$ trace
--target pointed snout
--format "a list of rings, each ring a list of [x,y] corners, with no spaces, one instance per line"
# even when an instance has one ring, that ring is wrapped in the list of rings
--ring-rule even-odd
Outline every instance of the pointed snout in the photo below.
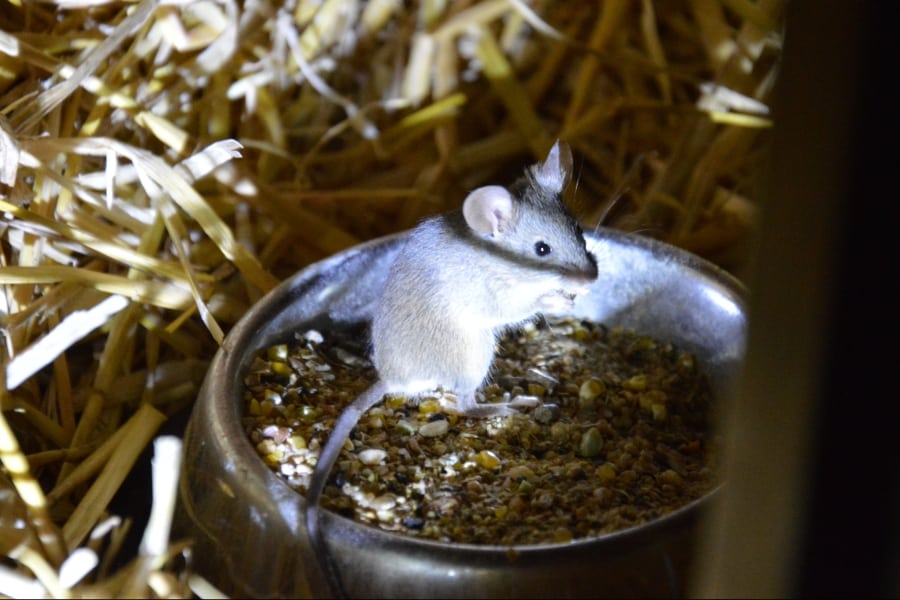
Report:
[[[587,252],[583,260],[576,264],[569,264],[563,270],[563,275],[574,283],[588,285],[597,280],[598,276],[598,267],[596,258],[592,253]]]

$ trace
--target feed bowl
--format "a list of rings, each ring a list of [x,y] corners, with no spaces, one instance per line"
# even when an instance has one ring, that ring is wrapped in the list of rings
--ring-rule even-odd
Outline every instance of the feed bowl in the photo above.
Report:
[[[436,542],[388,532],[324,511],[324,536],[340,582],[325,575],[305,533],[304,498],[273,473],[256,453],[243,429],[243,375],[257,350],[291,339],[296,331],[366,323],[391,261],[405,233],[367,242],[303,269],[255,304],[232,330],[212,362],[186,431],[176,533],[193,538],[196,570],[233,597],[323,597],[342,592],[351,597],[603,597],[684,595],[683,581],[699,515],[715,491],[671,513],[632,528],[566,543],[508,547]],[[567,314],[611,325],[620,325],[671,343],[695,354],[708,373],[715,398],[727,397],[742,358],[747,328],[742,285],[716,266],[677,248],[637,235],[602,229],[586,238],[599,263],[600,278]]]

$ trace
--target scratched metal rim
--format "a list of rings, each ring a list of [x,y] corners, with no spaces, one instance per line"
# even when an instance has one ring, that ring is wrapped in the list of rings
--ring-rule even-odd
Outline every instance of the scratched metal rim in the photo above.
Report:
[[[231,330],[209,368],[187,429],[176,531],[194,538],[197,569],[232,595],[267,596],[329,596],[337,589],[320,571],[305,534],[302,496],[271,472],[254,451],[240,423],[242,375],[255,350],[288,338],[305,323],[323,327],[367,321],[388,265],[406,234],[397,234],[362,244],[301,270],[260,300]],[[327,512],[323,514],[328,548],[337,564],[343,589],[352,597],[494,597],[678,595],[670,554],[691,540],[699,515],[715,491],[673,512],[636,527],[565,543],[508,547],[436,542],[387,532]],[[743,354],[746,335],[745,290],[736,279],[712,264],[682,250],[651,239],[602,228],[586,238],[600,265],[600,278],[569,314],[609,323],[618,323],[678,344],[696,353],[711,375],[717,397],[729,395]]]

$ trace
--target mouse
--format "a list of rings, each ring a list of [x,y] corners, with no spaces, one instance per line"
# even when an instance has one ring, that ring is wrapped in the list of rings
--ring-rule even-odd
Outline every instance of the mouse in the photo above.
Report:
[[[319,529],[319,502],[330,472],[348,436],[364,413],[388,394],[415,397],[439,388],[454,393],[457,405],[446,407],[468,417],[483,418],[512,414],[516,409],[507,403],[479,403],[476,393],[488,378],[499,336],[543,313],[569,309],[598,277],[597,259],[587,248],[583,231],[563,201],[563,193],[571,178],[573,156],[567,143],[557,139],[544,160],[526,168],[524,174],[507,187],[487,184],[468,193],[460,209],[425,219],[409,232],[387,271],[383,290],[376,300],[371,325],[371,358],[378,380],[341,412],[318,458],[306,495],[307,531],[320,557],[328,556]],[[329,577],[337,583],[335,565],[325,565]]]

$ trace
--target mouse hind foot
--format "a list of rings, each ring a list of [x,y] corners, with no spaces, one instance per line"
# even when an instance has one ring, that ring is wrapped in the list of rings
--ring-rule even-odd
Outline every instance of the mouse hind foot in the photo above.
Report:
[[[441,402],[445,409],[467,417],[478,418],[488,418],[500,416],[507,416],[520,413],[515,406],[507,402],[485,403],[480,403],[476,400],[475,393],[460,395],[456,397],[455,407],[445,402]],[[445,400],[449,399],[445,395]]]

